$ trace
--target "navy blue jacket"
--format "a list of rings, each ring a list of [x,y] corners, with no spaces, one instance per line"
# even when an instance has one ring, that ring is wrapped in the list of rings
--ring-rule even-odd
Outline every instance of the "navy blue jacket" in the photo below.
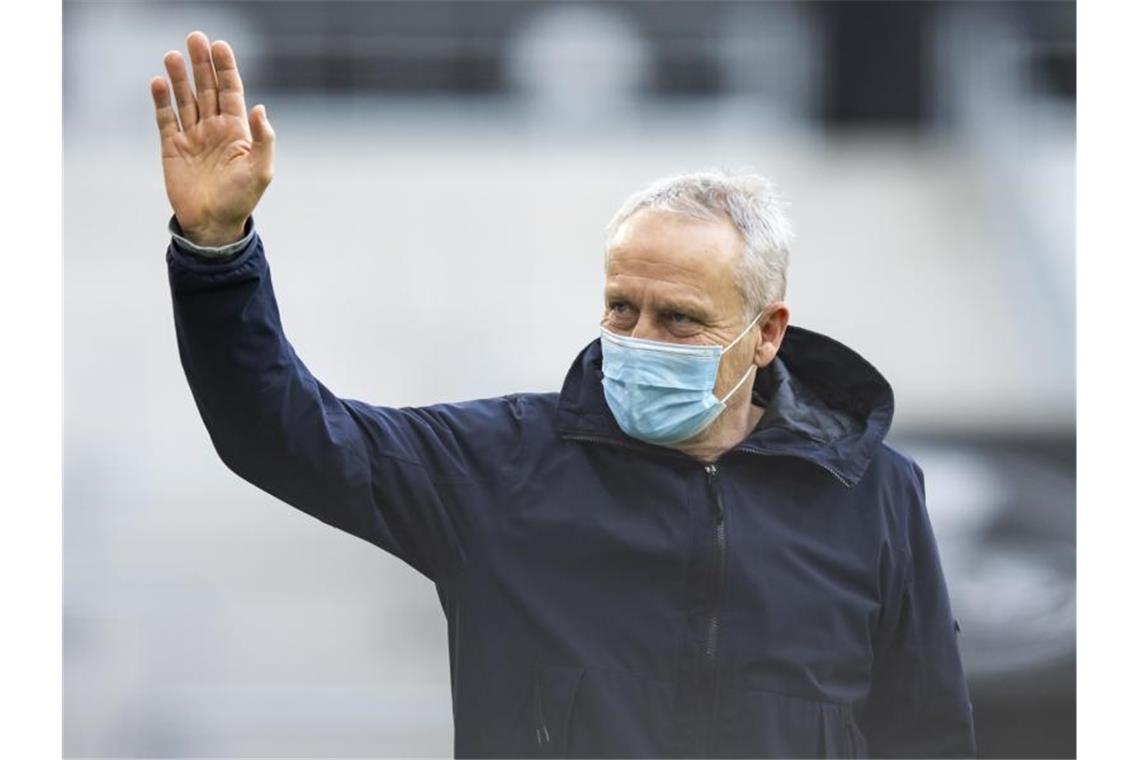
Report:
[[[603,399],[598,339],[589,342],[573,362],[560,390],[397,409],[338,397],[311,374],[284,335],[262,241],[256,233],[243,251],[212,262],[170,245],[167,260],[180,359],[199,411],[220,459],[237,475],[290,505],[399,557],[434,583],[447,620],[456,757],[964,757],[976,755],[970,702],[945,580],[924,499],[923,472],[914,460],[884,441],[894,412],[892,388],[873,366],[844,344],[799,326],[790,325],[776,359],[756,375],[753,401],[767,409],[753,432],[714,465],[630,438],[618,428]]]

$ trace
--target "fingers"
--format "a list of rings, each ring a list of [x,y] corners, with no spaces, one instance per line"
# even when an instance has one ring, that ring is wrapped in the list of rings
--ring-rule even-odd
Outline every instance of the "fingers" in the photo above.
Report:
[[[198,117],[204,119],[218,114],[218,85],[212,60],[209,42],[205,34],[199,31],[195,31],[188,34],[187,41],[193,72],[197,102]]]
[[[232,48],[227,42],[218,40],[211,45],[211,50],[218,83],[218,100],[220,113],[238,116],[244,120],[247,118],[243,87]]]
[[[243,87],[232,48],[227,42],[217,41],[211,44],[203,31],[193,31],[186,37],[194,81],[194,90],[190,85],[184,61],[180,53],[175,50],[168,51],[164,57],[164,64],[171,82],[182,130],[189,129],[201,119],[223,113],[247,119]],[[160,129],[166,128],[166,115],[161,112],[160,98],[165,98],[164,103],[173,115],[165,83],[160,85],[152,79],[151,87],[156,106],[156,117],[165,120],[159,122]]]
[[[172,85],[180,119],[183,130],[187,130],[196,124],[198,120],[198,109],[197,102],[188,80],[184,63],[181,54],[174,49],[166,53],[164,57],[164,64]]]
[[[178,132],[179,128],[177,117],[171,103],[170,95],[165,79],[159,75],[150,79],[150,88],[156,111],[156,119],[161,138],[165,139]]]

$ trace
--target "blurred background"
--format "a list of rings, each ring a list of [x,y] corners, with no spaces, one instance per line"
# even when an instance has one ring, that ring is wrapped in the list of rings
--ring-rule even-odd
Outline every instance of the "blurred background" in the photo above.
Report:
[[[396,407],[557,388],[577,351],[595,336],[601,308],[602,228],[627,194],[659,176],[698,168],[751,166],[781,187],[798,233],[789,274],[790,321],[844,340],[879,368],[895,387],[897,410],[889,440],[920,461],[956,615],[983,757],[1075,756],[1075,4],[1071,2],[217,2],[64,2],[65,376],[64,746],[67,756],[450,756],[452,732],[445,619],[430,581],[372,545],[329,528],[238,479],[218,460],[195,409],[177,358],[164,256],[171,208],[166,200],[148,81],[194,28],[234,45],[250,105],[265,103],[278,137],[275,179],[253,216],[268,252],[286,331],[308,366],[338,395]]]

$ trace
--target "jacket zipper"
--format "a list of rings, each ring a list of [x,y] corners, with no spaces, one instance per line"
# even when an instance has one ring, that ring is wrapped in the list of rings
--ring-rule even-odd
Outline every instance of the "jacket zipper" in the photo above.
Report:
[[[724,582],[726,553],[726,538],[724,521],[725,513],[722,492],[719,483],[719,467],[715,464],[707,464],[705,469],[715,521],[716,561],[717,570],[714,585],[712,610],[709,617],[705,652],[706,662],[712,687],[713,707],[710,717],[710,728],[715,719],[716,693],[716,658],[719,618],[722,590]]]
[[[723,583],[725,567],[725,548],[726,540],[724,522],[724,507],[721,491],[718,485],[719,470],[716,464],[708,464],[705,468],[716,525],[715,531],[717,572],[714,587],[714,603],[710,617],[705,654],[710,668],[714,665],[717,641],[718,622],[721,590]]]

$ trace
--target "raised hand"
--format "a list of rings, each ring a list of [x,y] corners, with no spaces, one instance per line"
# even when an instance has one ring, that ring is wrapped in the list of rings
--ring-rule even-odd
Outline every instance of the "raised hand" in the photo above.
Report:
[[[272,178],[275,135],[262,104],[255,107],[247,117],[243,88],[232,48],[224,41],[209,42],[205,34],[197,30],[188,35],[187,42],[194,78],[194,91],[190,86],[181,53],[168,50],[163,59],[174,93],[177,115],[165,79],[159,75],[149,80],[160,137],[165,187],[177,220],[187,238],[200,245],[220,245],[241,239],[245,223]]]

